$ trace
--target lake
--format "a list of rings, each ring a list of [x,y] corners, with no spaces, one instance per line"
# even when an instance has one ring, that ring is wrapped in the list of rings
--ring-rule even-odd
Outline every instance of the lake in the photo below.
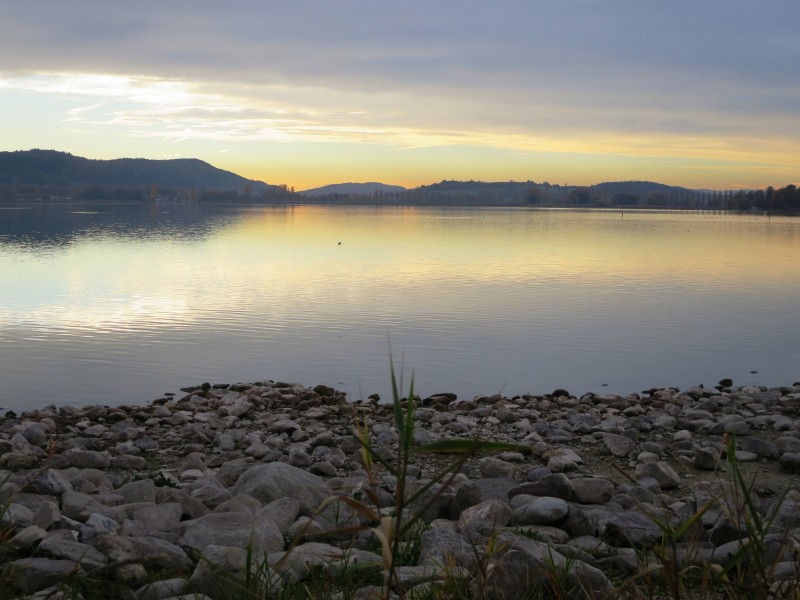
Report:
[[[549,393],[560,386],[577,395],[587,391],[628,393],[656,386],[712,385],[727,376],[737,384],[786,385],[800,379],[800,340],[797,327],[800,298],[800,218],[753,215],[524,209],[362,207],[61,204],[36,203],[29,205],[0,205],[0,406],[19,411],[48,405],[142,404],[187,385],[271,380],[335,386],[355,399],[375,393],[389,397],[390,352],[407,383],[413,371],[420,395],[451,391],[462,397],[489,394]]]

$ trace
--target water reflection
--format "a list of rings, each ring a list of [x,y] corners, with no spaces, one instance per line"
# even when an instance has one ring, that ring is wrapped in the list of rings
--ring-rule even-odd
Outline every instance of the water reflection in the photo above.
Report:
[[[800,224],[796,220],[697,214],[585,212],[512,209],[456,209],[170,205],[43,205],[24,210],[0,210],[0,263],[4,284],[0,296],[0,362],[4,370],[0,405],[142,402],[187,383],[273,378],[340,385],[353,395],[386,392],[389,334],[397,354],[404,351],[425,393],[446,390],[469,396],[479,393],[598,389],[603,383],[620,392],[661,384],[686,385],[757,371],[764,381],[782,385],[796,375],[800,354],[788,331],[800,286]]]
[[[190,239],[200,237],[215,229],[225,219],[225,215],[207,211],[198,205],[189,203],[168,205],[147,204],[69,203],[33,203],[25,206],[0,206],[0,245],[10,244],[20,248],[35,250],[64,247],[86,237],[146,238],[179,235]]]

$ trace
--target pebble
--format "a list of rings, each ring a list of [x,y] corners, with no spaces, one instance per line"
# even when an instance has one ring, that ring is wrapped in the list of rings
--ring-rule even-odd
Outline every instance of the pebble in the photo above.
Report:
[[[109,574],[133,591],[158,569],[187,574],[152,584],[153,599],[161,593],[215,597],[224,591],[213,567],[239,569],[250,532],[257,532],[258,551],[283,556],[289,551],[306,560],[289,576],[302,579],[314,561],[344,561],[344,538],[328,535],[333,544],[301,541],[308,532],[358,524],[358,515],[343,503],[315,512],[332,495],[378,498],[380,506],[391,507],[398,479],[389,476],[373,482],[367,476],[361,445],[353,434],[356,413],[368,423],[374,451],[387,461],[395,460],[398,440],[391,407],[374,398],[354,403],[333,388],[264,381],[247,384],[206,384],[185,388],[185,395],[166,398],[152,405],[115,407],[54,407],[0,418],[0,468],[0,497],[11,500],[2,517],[13,547],[32,556],[15,560],[11,584],[19,594],[31,594],[104,565],[115,565]],[[402,572],[409,582],[444,576],[435,569],[445,555],[461,568],[475,567],[470,537],[498,528],[505,548],[490,559],[495,590],[514,590],[521,575],[539,560],[571,561],[577,582],[601,590],[609,585],[590,553],[600,551],[609,565],[631,565],[632,545],[649,545],[661,538],[650,516],[674,510],[687,519],[703,484],[724,481],[727,439],[734,439],[737,462],[755,461],[790,478],[800,473],[800,386],[735,388],[732,383],[718,388],[661,388],[626,396],[614,394],[572,396],[563,389],[551,395],[495,396],[462,400],[448,393],[418,400],[414,438],[416,445],[458,436],[521,444],[528,452],[513,451],[470,459],[446,490],[427,490],[434,502],[424,519],[439,524],[422,536],[421,563]],[[772,526],[786,530],[800,526],[800,494],[794,481]],[[730,533],[724,523],[709,522],[703,540],[718,561],[729,554]],[[416,454],[408,471],[412,489],[438,470],[436,461]],[[547,542],[539,542],[513,533],[533,526]],[[600,464],[616,465],[603,475],[592,471]],[[202,561],[185,548],[204,552]],[[301,540],[296,547],[286,545],[293,537]],[[155,566],[147,558],[161,556]]]

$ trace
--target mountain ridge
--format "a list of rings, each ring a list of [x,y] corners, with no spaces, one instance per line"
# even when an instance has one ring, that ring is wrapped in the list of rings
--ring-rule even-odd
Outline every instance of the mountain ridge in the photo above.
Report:
[[[330,184],[315,188],[299,191],[298,194],[306,196],[321,196],[329,194],[347,194],[364,195],[377,193],[396,192],[408,191],[402,186],[386,184],[379,182],[364,182],[362,183],[352,182]]]
[[[777,189],[770,187],[763,190],[700,190],[641,180],[603,182],[591,185],[563,185],[529,181],[497,181],[493,182],[448,180],[412,188],[374,182],[333,184],[299,192],[285,185],[278,186],[242,177],[196,158],[166,159],[122,158],[107,160],[87,159],[62,151],[34,149],[0,152],[0,202],[83,200],[138,202],[150,201],[263,202],[274,204],[357,204],[435,206],[510,206],[683,209],[761,211],[800,211],[800,189],[793,185]]]
[[[32,149],[0,152],[0,185],[15,186],[34,186],[48,188],[69,188],[95,186],[124,188],[156,186],[160,188],[195,189],[199,191],[238,191],[248,189],[255,192],[263,192],[275,187],[261,181],[247,179],[229,171],[223,170],[196,158],[165,159],[121,158],[106,160],[90,159],[55,150]]]

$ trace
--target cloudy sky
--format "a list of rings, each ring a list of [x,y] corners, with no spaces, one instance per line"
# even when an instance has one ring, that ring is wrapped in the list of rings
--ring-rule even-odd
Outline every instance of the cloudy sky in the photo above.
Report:
[[[639,179],[704,188],[776,187],[800,181],[800,8],[797,0],[265,0],[138,0],[134,2],[4,0],[0,6],[0,150],[52,148],[92,158],[144,157],[151,158],[197,157],[245,176],[304,189],[333,182],[374,181],[412,186],[448,179],[517,180],[577,184]]]

